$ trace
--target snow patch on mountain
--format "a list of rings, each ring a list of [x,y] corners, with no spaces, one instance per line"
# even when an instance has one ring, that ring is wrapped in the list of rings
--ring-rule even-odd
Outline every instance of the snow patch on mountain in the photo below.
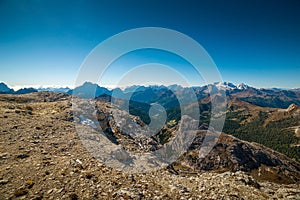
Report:
[[[220,90],[228,91],[237,90],[244,90],[250,88],[249,86],[243,83],[241,83],[237,85],[234,84],[229,82],[217,82],[212,85],[216,87]]]
[[[248,89],[249,87],[249,86],[243,83],[241,83],[237,85],[237,89],[242,90]]]
[[[218,82],[220,83],[216,83],[215,86],[220,90],[231,90],[238,89],[236,88],[238,87],[233,84],[229,82]]]

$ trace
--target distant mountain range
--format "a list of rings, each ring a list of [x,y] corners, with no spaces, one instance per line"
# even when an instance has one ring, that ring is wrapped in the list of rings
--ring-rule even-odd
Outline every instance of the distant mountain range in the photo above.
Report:
[[[41,87],[37,88],[29,87],[22,88],[18,90],[15,91],[14,89],[8,87],[5,83],[1,82],[0,85],[0,94],[24,94],[36,92],[45,91],[53,92],[58,93],[68,93],[70,90],[70,88],[66,87]]]
[[[266,89],[262,88],[258,89],[247,85],[243,83],[236,85],[229,82],[223,82],[221,83],[217,83],[196,87],[192,87],[198,99],[206,98],[215,93],[221,91],[225,92],[227,96],[237,98],[255,105],[266,107],[281,108],[287,108],[291,104],[300,105],[300,89],[280,89],[276,88]],[[185,88],[178,85],[164,86],[131,86],[122,90],[118,88],[111,90],[92,83],[87,82],[80,86],[66,92],[84,98],[95,98],[104,95],[109,95],[115,98],[125,99],[143,103],[151,103],[168,101],[171,105],[170,97],[174,97],[174,91],[181,91],[183,94],[191,88]]]
[[[170,105],[175,103],[170,102],[170,97],[174,97],[174,91],[186,92],[189,88],[185,88],[179,85],[163,86],[159,86],[155,85],[151,86],[140,86],[138,85],[130,86],[122,90],[123,89],[118,88],[110,90],[106,88],[90,82],[85,82],[84,84],[73,89],[67,87],[63,88],[56,88],[52,87],[42,88],[25,88],[15,91],[7,86],[5,83],[0,83],[0,93],[9,94],[23,94],[42,91],[48,91],[60,93],[72,94],[84,98],[96,98],[102,95],[108,95],[115,98],[131,100],[136,102],[145,103],[161,102],[168,101]],[[192,87],[198,99],[206,98],[215,93],[221,91],[225,92],[227,96],[234,97],[252,104],[265,107],[282,108],[286,108],[291,104],[300,105],[300,88],[296,89],[284,89],[274,88],[268,89],[260,88],[260,89],[249,86],[243,83],[236,85],[229,82],[217,82],[219,83],[210,84],[203,86]]]
[[[66,93],[71,89],[67,87],[40,87],[36,89],[39,91],[48,91],[58,93]]]
[[[38,92],[38,90],[30,87],[31,88],[23,88],[16,91],[15,91],[7,86],[6,84],[2,82],[1,84],[0,82],[0,94],[25,94],[34,92]]]

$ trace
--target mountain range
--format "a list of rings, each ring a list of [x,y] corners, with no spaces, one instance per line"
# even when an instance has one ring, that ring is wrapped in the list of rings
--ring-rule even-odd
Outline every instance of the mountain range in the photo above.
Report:
[[[15,91],[7,86],[5,83],[0,83],[0,93],[7,94],[23,94],[41,91],[46,91],[62,93],[71,94],[84,98],[95,98],[104,95],[109,95],[118,98],[125,99],[145,103],[149,103],[157,101],[158,98],[162,98],[165,94],[167,97],[169,93],[176,91],[184,91],[190,88],[185,88],[179,85],[161,86],[154,85],[152,86],[140,86],[138,85],[130,86],[124,89],[117,88],[110,90],[106,88],[90,82],[85,82],[84,84],[73,89],[67,87],[63,88],[58,88],[50,87],[44,88],[40,87],[38,88],[25,88]],[[286,108],[293,103],[299,106],[300,102],[300,88],[292,89],[285,89],[273,88],[269,89],[261,88],[260,89],[249,86],[243,83],[236,85],[229,82],[220,82],[218,83],[210,84],[203,86],[192,87],[199,100],[207,97],[215,91],[224,91],[227,96],[233,96],[245,101],[259,106],[279,108]]]
[[[60,93],[66,93],[71,90],[70,88],[66,87],[36,87],[38,88],[32,87],[24,87],[15,91],[14,89],[8,87],[5,83],[1,82],[0,83],[0,94],[26,94],[35,92],[46,91]]]
[[[192,87],[196,94],[198,99],[202,99],[208,97],[213,93],[217,91],[221,91],[225,92],[227,96],[231,96],[236,97],[244,101],[251,103],[255,105],[266,107],[281,108],[286,108],[293,103],[300,106],[300,89],[277,89],[279,88],[266,89],[262,88],[258,89],[247,85],[243,83],[238,85],[235,85],[229,82],[224,82],[222,83],[216,83],[203,86],[196,87]],[[125,99],[143,103],[152,103],[158,101],[162,101],[162,98],[169,98],[171,94],[175,91],[182,91],[183,93],[190,89],[178,85],[164,86],[137,86],[137,85],[128,87],[123,90],[119,88],[111,90],[92,83],[87,82],[80,86],[74,89],[67,92],[69,94],[73,94],[80,97],[87,98],[95,98],[105,94],[105,95],[109,95],[115,98]]]
[[[0,94],[25,94],[34,92],[38,92],[38,90],[34,88],[30,87],[31,88],[23,88],[16,91],[12,90],[14,89],[8,87],[5,83],[1,82],[0,85]]]

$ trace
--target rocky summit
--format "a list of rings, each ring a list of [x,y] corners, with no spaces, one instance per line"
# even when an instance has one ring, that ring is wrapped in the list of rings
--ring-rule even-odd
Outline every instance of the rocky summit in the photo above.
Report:
[[[79,126],[91,132],[97,132],[98,127],[86,118],[75,118],[74,113],[74,108],[71,95],[46,92],[17,95],[2,94],[0,97],[0,199],[141,199],[300,199],[300,164],[284,155],[258,144],[247,142],[225,134],[221,135],[210,153],[205,157],[200,159],[199,154],[205,130],[200,130],[187,152],[171,165],[146,173],[136,173],[130,174],[110,167],[96,158],[85,146],[82,139],[78,134],[75,126]],[[107,102],[96,102],[98,120],[102,129],[109,130],[107,136],[111,140],[129,150],[142,152],[153,151],[164,145],[155,137],[148,140],[138,140],[123,133],[118,127],[118,121],[114,121],[110,115],[111,105]],[[170,121],[169,126],[162,128],[171,135],[177,128]],[[138,117],[131,116],[138,123],[142,124]]]

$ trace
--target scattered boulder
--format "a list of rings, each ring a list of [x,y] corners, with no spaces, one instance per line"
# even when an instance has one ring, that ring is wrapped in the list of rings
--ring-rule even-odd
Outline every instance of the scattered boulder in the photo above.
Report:
[[[29,157],[29,155],[27,154],[20,154],[16,156],[18,157],[16,158],[23,159]]]
[[[296,109],[297,107],[297,105],[295,104],[291,104],[286,110],[286,112],[290,112]]]
[[[297,127],[295,130],[296,137],[300,137],[300,127]]]
[[[0,185],[4,185],[8,183],[10,181],[6,179],[2,179],[1,181],[0,179]]]
[[[16,190],[15,189],[14,195],[17,197],[23,196],[27,194],[28,194],[28,190],[24,188],[20,188]]]

